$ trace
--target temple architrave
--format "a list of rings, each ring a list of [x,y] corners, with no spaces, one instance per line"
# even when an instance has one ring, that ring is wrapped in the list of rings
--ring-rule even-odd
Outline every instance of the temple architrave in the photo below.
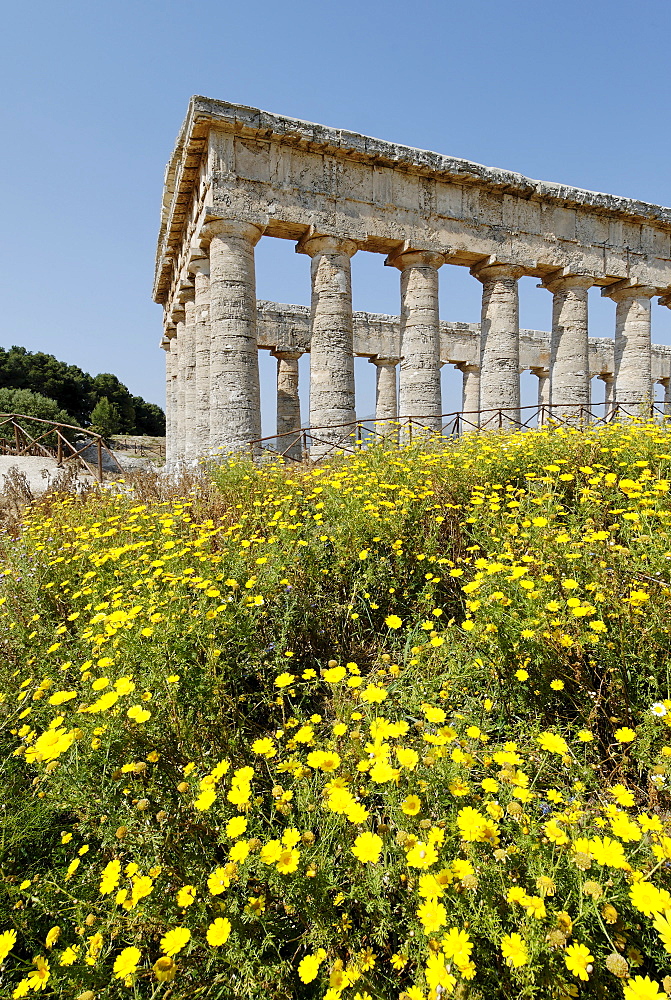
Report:
[[[453,364],[463,372],[463,411],[502,410],[513,423],[520,414],[520,372],[529,370],[538,376],[538,400],[557,414],[590,404],[590,379],[596,375],[606,383],[606,400],[633,413],[654,399],[654,382],[665,385],[666,411],[671,412],[671,349],[651,344],[651,301],[671,308],[671,209],[633,200],[530,179],[515,173],[203,97],[193,97],[166,172],[153,299],[163,305],[166,364],[167,458],[171,464],[212,454],[246,449],[261,436],[258,349],[269,349],[277,360],[277,435],[299,431],[298,364],[303,353],[310,352],[310,427],[321,428],[310,453],[317,458],[342,438],[343,426],[354,421],[354,356],[367,357],[377,370],[376,421],[410,417],[430,431],[441,431],[440,365]],[[311,308],[256,301],[254,248],[262,236],[290,240],[309,260],[312,287]],[[399,272],[399,317],[352,312],[351,258],[361,251],[376,253]],[[482,287],[481,324],[440,322],[438,312],[439,270],[446,265],[466,267]],[[538,278],[539,293],[553,295],[551,332],[519,330],[518,281],[524,274]],[[588,289],[595,285],[614,302],[614,339],[588,337]]]

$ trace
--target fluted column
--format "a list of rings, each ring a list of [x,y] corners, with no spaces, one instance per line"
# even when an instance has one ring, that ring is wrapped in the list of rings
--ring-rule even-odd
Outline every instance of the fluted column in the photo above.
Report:
[[[337,443],[350,444],[349,435],[355,433],[355,418],[352,300],[351,285],[351,258],[358,248],[350,239],[313,234],[303,238],[296,247],[297,252],[306,253],[311,257],[311,282],[312,286],[311,309],[310,382],[310,426],[319,430],[315,432],[310,449],[311,457],[316,458],[333,453]]]
[[[166,462],[170,467],[175,463],[177,456],[178,418],[178,362],[176,328],[171,326],[170,330],[171,334],[169,344],[170,370],[171,375],[168,396],[169,421],[166,427]]]
[[[195,424],[196,420],[195,409],[196,400],[195,395],[196,362],[195,351],[195,326],[196,320],[194,287],[182,291],[181,296],[185,310],[183,364],[184,417],[183,442],[183,456],[185,460],[192,461],[195,456]]]
[[[200,236],[209,243],[210,277],[210,448],[220,453],[249,449],[250,442],[261,437],[259,376],[256,325],[256,301],[254,247],[263,233],[261,228],[253,224],[232,220],[216,220],[207,223]]]
[[[615,402],[624,407],[624,412],[629,415],[647,415],[646,407],[650,404],[652,392],[651,361],[651,297],[657,293],[653,287],[632,285],[626,280],[602,289],[602,295],[612,298],[616,303],[616,321],[614,358],[615,380]]]
[[[209,308],[209,258],[198,258],[191,263],[190,270],[194,274],[195,292],[195,319],[193,335],[193,347],[195,359],[194,422],[193,433],[194,446],[193,451],[195,459],[210,454],[210,337]]]
[[[480,391],[480,368],[477,364],[461,363],[455,366],[462,372],[462,389],[461,404],[463,431],[475,430],[479,425]]]
[[[415,417],[422,428],[439,435],[441,428],[440,332],[438,300],[438,269],[444,262],[444,255],[435,252],[409,250],[389,256],[386,263],[401,270],[401,309],[400,322],[401,356],[399,387],[399,409],[401,417]]]
[[[160,345],[165,353],[165,367],[166,379],[165,402],[166,440],[165,450],[166,464],[170,462],[169,449],[171,444],[172,436],[171,432],[172,406],[171,392],[172,386],[172,356],[170,350],[170,339],[166,332],[163,337]]]
[[[590,396],[589,349],[588,340],[588,289],[595,283],[591,277],[582,275],[563,275],[555,277],[551,276],[541,285],[553,293],[553,306],[550,354],[550,397],[547,401],[552,403],[553,408],[569,403],[565,411],[553,409],[553,413],[564,418],[581,414],[576,404],[589,408]]]
[[[483,285],[480,355],[480,410],[505,409],[509,412],[502,415],[501,421],[504,425],[508,420],[519,421],[520,393],[519,360],[519,317],[518,280],[524,272],[522,268],[510,265],[485,263],[472,268],[471,272]],[[481,426],[498,426],[499,418],[496,414],[481,413]]]
[[[665,378],[660,380],[660,381],[664,387],[664,414],[667,416],[671,415],[671,378]]]
[[[290,459],[301,460],[302,456],[300,400],[299,397],[299,372],[298,363],[303,352],[299,350],[286,350],[276,349],[273,353],[277,360],[277,439],[276,446],[279,453]]]
[[[175,403],[175,416],[173,450],[173,461],[178,463],[184,460],[185,424],[185,393],[184,389],[185,379],[186,346],[185,323],[185,312],[182,306],[180,311],[173,308],[172,315],[175,324],[176,370]]]

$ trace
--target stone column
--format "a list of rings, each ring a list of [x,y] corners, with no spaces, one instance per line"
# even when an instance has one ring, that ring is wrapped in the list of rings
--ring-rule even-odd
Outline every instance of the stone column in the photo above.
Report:
[[[553,311],[550,353],[550,397],[548,401],[555,407],[570,403],[565,410],[556,411],[558,416],[566,418],[574,414],[579,418],[580,410],[575,404],[588,408],[590,400],[590,386],[588,331],[588,289],[595,283],[591,277],[582,275],[567,275],[555,277],[551,275],[541,286],[551,291],[553,295]]]
[[[529,369],[538,378],[537,395],[538,416],[537,421],[539,427],[548,422],[551,415],[547,408],[550,401],[550,370],[545,368],[538,367]]]
[[[398,417],[397,366],[400,358],[378,357],[368,359],[376,368],[376,396],[375,427],[376,435],[391,441],[398,442]]]
[[[178,452],[178,362],[176,328],[172,326],[169,344],[171,377],[169,393],[169,401],[170,420],[166,430],[166,463],[173,467],[176,461]]]
[[[660,380],[664,387],[664,414],[667,416],[671,415],[671,378],[665,378]]]
[[[209,438],[210,430],[210,334],[209,311],[209,258],[198,258],[191,263],[189,269],[194,276],[195,290],[195,318],[193,334],[195,363],[195,373],[193,447],[193,458],[208,456],[210,448]]]
[[[311,457],[317,458],[334,453],[337,442],[350,445],[350,434],[355,434],[355,419],[352,300],[351,287],[351,258],[358,248],[350,239],[308,233],[298,244],[296,250],[311,256],[311,276],[312,290],[311,309],[310,384],[310,426],[317,429],[310,450]]]
[[[276,445],[278,452],[288,458],[300,461],[302,457],[301,422],[299,391],[299,372],[298,363],[303,352],[299,350],[275,349],[273,353],[277,360],[277,440]]]
[[[397,372],[396,367],[401,359],[384,357],[378,357],[369,359],[376,368],[376,401],[375,420],[383,425],[389,425],[388,429],[393,430],[391,424],[397,421],[398,415]]]
[[[604,416],[606,417],[610,414],[614,400],[615,376],[611,373],[603,373],[597,376],[605,385],[604,410]]]
[[[219,454],[234,451],[249,450],[250,442],[261,437],[259,376],[256,325],[256,301],[254,247],[263,233],[261,228],[253,224],[234,220],[214,220],[206,224],[201,235],[209,244],[210,274],[210,448]]]
[[[166,466],[170,462],[169,450],[172,440],[171,428],[172,410],[172,401],[171,397],[172,383],[172,356],[170,350],[170,340],[166,332],[161,341],[160,345],[165,353],[166,384],[165,401],[166,437],[165,455],[166,459]]]
[[[413,433],[422,428],[433,434],[441,434],[441,420],[440,331],[438,301],[438,269],[444,262],[444,256],[436,252],[408,250],[388,257],[386,263],[401,270],[401,301],[400,332],[401,350],[399,408],[401,418],[414,417],[421,427],[413,427]]]
[[[473,364],[461,363],[456,366],[462,373],[462,398],[461,402],[463,431],[476,430],[479,425],[480,393],[480,366]]]
[[[176,325],[175,339],[176,357],[175,415],[173,450],[173,462],[179,463],[183,461],[184,457],[185,429],[185,394],[184,390],[185,376],[186,343],[185,324],[185,313],[183,306],[178,309],[173,307],[172,317]]]
[[[657,293],[653,287],[633,285],[627,279],[602,289],[602,295],[612,298],[616,303],[616,321],[614,358],[615,378],[615,403],[624,408],[623,413],[631,416],[648,415],[652,387],[651,364],[651,297]]]
[[[480,356],[480,410],[505,409],[509,411],[501,416],[502,424],[519,420],[520,394],[519,359],[519,323],[518,280],[524,272],[522,268],[516,266],[486,262],[472,268],[471,272],[483,285]],[[481,413],[481,425],[492,427],[499,426],[499,414]]]
[[[196,407],[195,388],[196,367],[195,346],[195,326],[196,320],[194,294],[194,287],[182,291],[179,296],[183,302],[185,310],[183,364],[184,419],[183,438],[183,456],[186,461],[193,461],[196,455],[195,440]]]

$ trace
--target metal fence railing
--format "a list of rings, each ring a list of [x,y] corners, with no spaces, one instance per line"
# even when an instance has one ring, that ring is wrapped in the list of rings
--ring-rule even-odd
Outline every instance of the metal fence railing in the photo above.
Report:
[[[307,427],[256,439],[249,444],[253,456],[264,453],[291,461],[320,460],[338,453],[354,453],[381,440],[411,442],[419,437],[451,440],[465,433],[495,430],[528,430],[546,426],[591,427],[605,425],[625,419],[651,419],[663,422],[671,416],[663,403],[628,404],[609,402],[587,406],[583,404],[545,404],[530,406],[454,412],[431,417],[410,416],[381,420],[373,418],[326,426]]]
[[[55,459],[59,468],[69,463],[81,463],[99,482],[103,481],[105,471],[123,472],[113,452],[106,444],[102,436],[75,426],[20,414],[0,414],[0,455],[23,456],[44,456]]]

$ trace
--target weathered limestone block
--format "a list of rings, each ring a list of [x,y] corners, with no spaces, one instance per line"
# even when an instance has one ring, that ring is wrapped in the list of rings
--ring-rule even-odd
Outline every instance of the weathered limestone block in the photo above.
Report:
[[[548,401],[554,404],[577,404],[588,408],[590,397],[589,378],[588,301],[588,289],[595,283],[590,276],[569,275],[548,279],[543,286],[553,293],[553,310],[550,358],[550,397]],[[568,417],[572,410],[568,406],[566,411],[560,411],[561,416]]]
[[[353,338],[351,279],[351,258],[358,248],[353,241],[321,235],[309,235],[297,245],[297,252],[307,253],[311,258],[312,301],[311,306],[310,427],[320,428],[311,447],[311,456],[318,457],[332,451],[335,444],[355,431],[353,426],[351,431],[344,425],[355,422]]]
[[[399,403],[401,414],[416,418],[422,427],[432,433],[440,433],[441,395],[440,358],[441,336],[438,306],[438,268],[445,262],[442,254],[410,250],[390,256],[386,262],[401,270],[401,353]]]
[[[256,331],[256,308],[254,248],[262,234],[261,229],[255,225],[230,219],[209,221],[203,231],[204,238],[209,241],[210,275],[210,448],[219,451],[235,451],[249,448],[250,442],[261,437],[259,376]]]
[[[657,291],[651,287],[632,285],[628,279],[602,290],[602,294],[611,298],[617,303],[616,314],[615,347],[614,361],[615,367],[615,403],[623,405],[633,416],[635,407],[644,407],[650,403],[652,393],[651,372],[651,298]]]
[[[277,450],[288,458],[298,460],[302,459],[301,420],[299,391],[299,373],[298,362],[304,352],[297,350],[282,350],[278,349],[273,352],[277,360]]]
[[[524,274],[521,268],[506,265],[486,263],[472,268],[471,273],[483,283],[480,358],[480,410],[505,408],[509,411],[503,421],[518,421],[520,401],[519,358],[519,318],[518,279]],[[481,419],[484,426],[490,418],[484,413]]]

